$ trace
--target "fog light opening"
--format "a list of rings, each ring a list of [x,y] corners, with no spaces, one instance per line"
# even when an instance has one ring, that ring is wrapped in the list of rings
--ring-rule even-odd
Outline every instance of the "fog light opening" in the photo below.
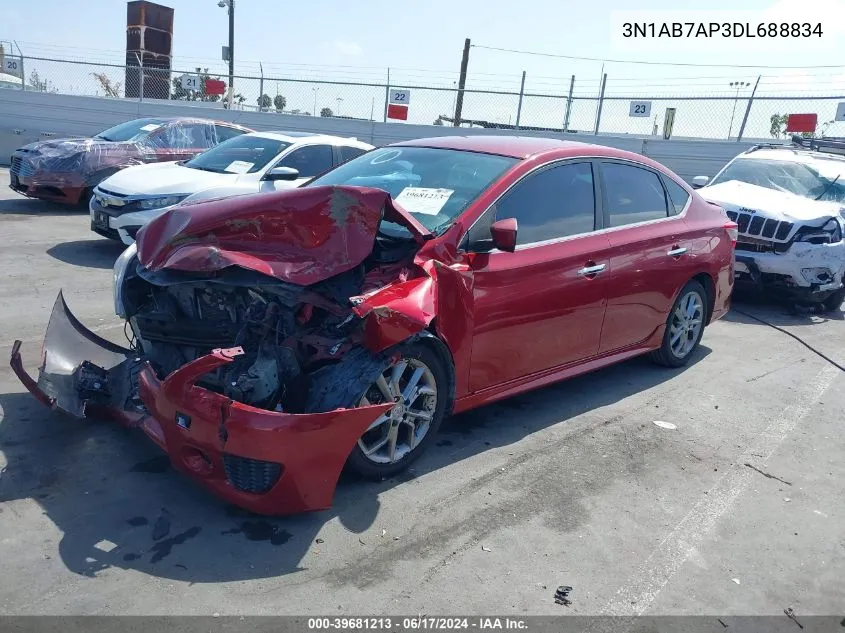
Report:
[[[213,464],[211,460],[205,453],[198,449],[191,447],[184,447],[182,450],[182,461],[187,469],[199,475],[209,475],[213,470]]]
[[[822,267],[817,267],[815,268],[802,268],[802,274],[808,283],[815,284],[824,284],[831,283],[834,279],[834,275],[830,269]]]

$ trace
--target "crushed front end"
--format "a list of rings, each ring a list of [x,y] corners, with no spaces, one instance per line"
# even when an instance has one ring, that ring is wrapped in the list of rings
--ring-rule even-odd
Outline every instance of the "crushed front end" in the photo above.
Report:
[[[375,235],[384,198],[365,191],[336,191],[288,195],[284,200],[307,220],[309,209],[335,214],[338,222],[323,227],[324,235],[307,248],[316,261],[295,257],[294,242],[316,238],[319,223],[297,238],[287,234],[289,261],[268,268],[264,260],[242,250],[236,253],[240,265],[223,265],[220,252],[235,241],[219,237],[212,246],[203,227],[204,240],[190,240],[185,224],[176,215],[180,236],[170,236],[153,249],[145,239],[161,240],[171,218],[156,220],[141,235],[137,260],[132,249],[116,266],[116,310],[127,319],[130,344],[124,349],[90,332],[70,313],[60,293],[46,332],[37,380],[25,373],[17,341],[10,364],[25,386],[45,404],[77,417],[106,416],[142,430],[169,455],[173,466],[231,503],[261,514],[287,514],[329,508],[341,470],[357,441],[374,422],[392,408],[394,403],[360,406],[362,396],[394,360],[382,338],[371,335],[374,313],[361,310],[374,296],[419,279],[408,281],[417,245],[414,241],[379,248]],[[340,205],[374,207],[377,221],[338,215]],[[230,230],[263,232],[267,228],[258,218],[244,224],[226,212]],[[344,256],[320,251],[338,237],[348,246]],[[416,319],[398,339],[425,327],[426,318]]]

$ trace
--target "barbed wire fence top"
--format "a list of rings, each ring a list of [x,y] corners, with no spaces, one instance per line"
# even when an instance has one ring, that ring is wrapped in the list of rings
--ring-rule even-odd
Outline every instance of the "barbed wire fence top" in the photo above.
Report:
[[[642,79],[618,69],[594,76],[524,77],[480,73],[468,74],[460,117],[462,126],[528,130],[571,131],[583,134],[662,135],[666,109],[675,109],[672,137],[733,140],[746,139],[769,139],[783,135],[783,116],[795,113],[812,113],[818,116],[817,133],[845,137],[845,122],[835,120],[838,102],[845,101],[845,75],[828,72],[803,72],[799,74],[757,74],[744,68],[740,73],[705,74],[694,68],[688,76]],[[409,94],[407,118],[403,123],[453,126],[458,102],[458,73],[412,69],[321,67],[251,63],[245,62],[235,76],[231,93],[233,109],[310,116],[351,118],[369,121],[393,121],[387,117],[390,89],[405,89]],[[128,65],[112,51],[101,62],[42,54],[20,56],[22,76],[0,75],[0,87],[120,99],[184,101],[210,108],[227,108],[230,95],[227,71],[220,62],[196,59],[191,67],[183,59],[176,70]],[[648,103],[648,113],[634,112],[633,102]],[[218,79],[225,87],[223,91],[210,89]],[[185,84],[183,75],[195,80]],[[14,57],[6,48],[5,58]]]

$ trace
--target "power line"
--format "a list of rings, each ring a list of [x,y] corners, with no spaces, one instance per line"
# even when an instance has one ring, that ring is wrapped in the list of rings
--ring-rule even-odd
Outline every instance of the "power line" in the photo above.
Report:
[[[473,44],[472,47],[482,49],[519,54],[575,60],[609,63],[688,67],[707,67],[769,69],[802,69],[841,68],[842,64],[802,66],[753,65],[731,64],[706,64],[694,63],[662,62],[638,60],[627,60],[585,57],[528,51],[495,47]]]

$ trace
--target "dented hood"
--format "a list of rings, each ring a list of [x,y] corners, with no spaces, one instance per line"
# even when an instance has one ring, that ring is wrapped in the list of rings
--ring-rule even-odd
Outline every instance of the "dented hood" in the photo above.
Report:
[[[249,269],[299,285],[310,285],[347,271],[360,264],[372,252],[381,218],[404,225],[420,244],[433,235],[411,215],[393,203],[388,193],[380,189],[344,186],[323,186],[301,188],[210,201],[171,209],[147,224],[137,235],[138,258],[141,265],[153,271],[167,269],[201,273],[207,273],[234,266]]]
[[[707,200],[717,204],[729,211],[751,210],[764,216],[791,222],[805,222],[815,225],[821,225],[831,217],[838,215],[842,204],[826,201],[817,201],[783,191],[779,191],[740,181],[728,181],[698,189],[699,194]]]

